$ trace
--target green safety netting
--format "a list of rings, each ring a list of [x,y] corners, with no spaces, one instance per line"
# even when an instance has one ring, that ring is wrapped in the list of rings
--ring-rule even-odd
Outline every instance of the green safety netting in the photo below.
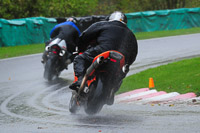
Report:
[[[15,19],[12,20],[0,19],[0,47],[5,46],[13,46],[30,44],[43,43],[49,39],[49,35],[50,31],[57,23],[55,18],[36,17],[32,17],[34,18]]]
[[[128,19],[128,27],[134,32],[144,32],[157,31],[166,30],[185,29],[195,27],[200,27],[200,8],[180,8],[182,9],[165,10],[151,11],[132,13],[127,13],[126,15]]]
[[[1,48],[3,43],[2,40],[2,35],[1,31],[2,27],[2,24],[0,22],[0,46]]]
[[[26,27],[26,21],[14,20],[15,21],[10,20],[0,19],[1,25],[0,33],[1,37],[1,46],[11,46],[27,44],[28,42],[24,38],[28,37],[26,35],[27,30]]]
[[[41,28],[43,29],[41,29],[43,32],[43,38],[44,42],[48,40],[49,40],[50,34],[51,29],[57,24],[57,20],[55,18],[51,18],[39,17],[36,17],[32,18],[28,18],[33,20],[36,21],[34,20],[38,21],[42,21],[42,24]]]
[[[26,19],[25,19],[27,26],[26,24],[27,31],[27,35],[26,39],[29,43],[30,44],[39,43],[44,42],[43,28],[42,28],[44,23],[43,22],[42,20],[39,20],[28,18]]]
[[[127,13],[126,15],[128,19],[128,23],[127,26],[134,32],[146,32],[155,31],[168,30],[183,29],[195,27],[200,27],[200,8],[182,8],[180,9],[166,10],[150,11],[131,13]],[[5,46],[12,46],[30,44],[39,43],[43,43],[49,39],[49,34],[52,28],[57,24],[57,20],[55,18],[35,17],[31,17],[33,18],[16,19],[10,20],[0,19],[0,47]]]

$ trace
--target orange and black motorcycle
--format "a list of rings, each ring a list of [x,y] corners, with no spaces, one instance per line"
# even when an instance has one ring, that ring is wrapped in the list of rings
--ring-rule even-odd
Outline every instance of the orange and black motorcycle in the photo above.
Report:
[[[112,105],[114,101],[114,95],[121,85],[123,77],[129,70],[129,66],[125,64],[125,59],[124,55],[117,51],[110,50],[100,54],[94,58],[93,62],[87,70],[80,87],[78,93],[77,91],[73,91],[69,106],[69,110],[71,113],[75,113],[82,107],[83,107],[86,113],[90,115],[98,113],[102,108],[105,104],[110,105]],[[75,79],[74,83],[77,80]]]

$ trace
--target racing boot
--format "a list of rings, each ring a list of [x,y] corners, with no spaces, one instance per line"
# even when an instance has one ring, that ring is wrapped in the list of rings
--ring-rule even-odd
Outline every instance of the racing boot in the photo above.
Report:
[[[77,93],[79,89],[82,82],[83,76],[80,76],[76,82],[72,83],[69,87],[71,89],[76,91]]]

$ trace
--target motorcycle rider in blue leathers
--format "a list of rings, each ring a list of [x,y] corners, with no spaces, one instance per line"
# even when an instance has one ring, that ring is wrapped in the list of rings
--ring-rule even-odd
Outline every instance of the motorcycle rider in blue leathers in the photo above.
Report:
[[[67,57],[65,58],[70,58],[72,63],[74,57],[73,52],[77,51],[76,50],[76,48],[79,38],[79,36],[81,33],[79,29],[76,24],[77,22],[75,18],[71,17],[67,19],[66,22],[61,22],[63,23],[58,24],[51,30],[50,35],[50,40],[45,43],[46,45],[46,46],[53,41],[58,38],[62,40],[64,40],[64,43],[65,41],[67,47],[67,51],[68,51],[70,55],[66,55]],[[44,63],[47,59],[47,53],[46,50],[43,54],[42,59],[42,63]],[[66,63],[66,64],[70,64],[68,63],[70,62]]]

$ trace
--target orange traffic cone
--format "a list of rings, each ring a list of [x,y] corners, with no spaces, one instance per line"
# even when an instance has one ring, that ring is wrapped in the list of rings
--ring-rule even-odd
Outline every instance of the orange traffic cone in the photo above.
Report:
[[[149,88],[154,88],[155,87],[154,84],[153,78],[149,78]]]

